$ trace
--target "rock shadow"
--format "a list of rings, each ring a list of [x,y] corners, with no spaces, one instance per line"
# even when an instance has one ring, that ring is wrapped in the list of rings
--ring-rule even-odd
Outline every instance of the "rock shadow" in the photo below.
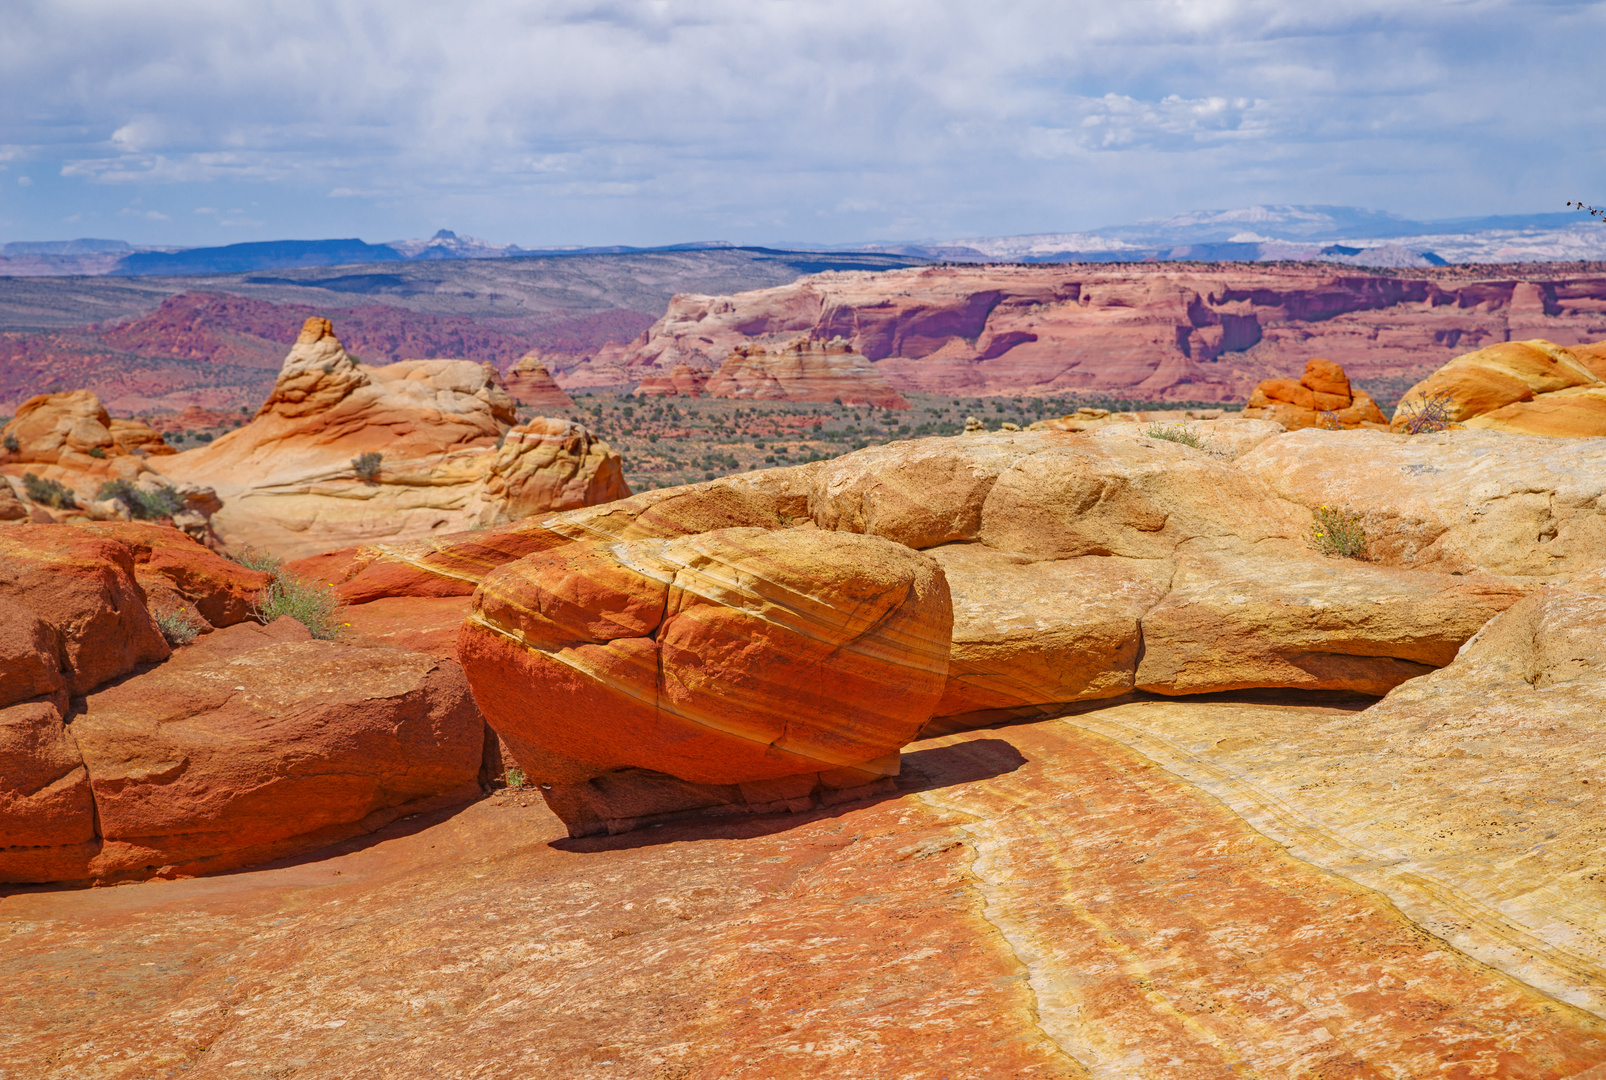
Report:
[[[751,839],[781,833],[816,821],[840,817],[850,812],[918,792],[983,781],[1015,771],[1028,761],[1012,743],[1000,738],[983,738],[902,753],[901,770],[892,792],[875,794],[856,801],[795,813],[711,816],[652,825],[618,835],[556,839],[548,846],[572,853],[597,853],[708,839]]]

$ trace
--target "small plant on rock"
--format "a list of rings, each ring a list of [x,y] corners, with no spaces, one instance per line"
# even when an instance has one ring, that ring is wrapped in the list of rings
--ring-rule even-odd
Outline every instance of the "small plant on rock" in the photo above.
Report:
[[[1145,434],[1150,438],[1173,442],[1199,449],[1204,449],[1204,440],[1196,428],[1181,422],[1169,425],[1156,422],[1151,423]]]
[[[192,643],[205,628],[194,615],[181,609],[170,609],[153,612],[153,619],[169,645],[175,647]]]
[[[183,500],[172,486],[163,485],[148,489],[141,489],[126,479],[117,479],[101,485],[96,496],[97,500],[117,499],[123,502],[132,517],[141,520],[170,519],[183,508]]]
[[[506,770],[506,783],[509,788],[523,789],[527,784],[527,777],[520,768],[514,767]]]
[[[1322,505],[1313,511],[1313,520],[1308,536],[1308,541],[1314,549],[1326,555],[1359,559],[1365,558],[1367,541],[1360,513]]]
[[[277,576],[282,568],[282,559],[265,551],[249,547],[244,547],[231,556],[233,561],[250,569],[267,573],[273,576]]]
[[[366,483],[373,484],[378,482],[381,468],[382,454],[377,451],[368,451],[350,460],[357,477]]]
[[[1436,433],[1448,430],[1454,422],[1455,400],[1449,393],[1434,393],[1413,402],[1404,413],[1405,421],[1403,429],[1406,434],[1411,435]]]
[[[20,442],[14,434],[8,434],[4,436],[3,445],[5,451],[13,454],[20,453]]]
[[[28,498],[33,502],[61,510],[77,508],[78,504],[72,491],[58,481],[40,478],[30,471],[23,476],[24,490]]]
[[[278,574],[257,595],[253,605],[253,613],[264,625],[286,615],[301,622],[315,639],[330,640],[338,636],[344,625],[339,621],[345,606],[331,587],[289,575]]]

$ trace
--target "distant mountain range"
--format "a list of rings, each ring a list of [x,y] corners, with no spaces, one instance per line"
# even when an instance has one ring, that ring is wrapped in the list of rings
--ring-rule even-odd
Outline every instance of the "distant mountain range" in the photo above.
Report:
[[[1418,267],[1464,263],[1502,263],[1606,260],[1606,225],[1582,211],[1418,221],[1355,207],[1316,205],[1264,205],[1239,209],[1202,211],[1081,232],[860,245],[783,244],[776,248],[796,252],[885,254],[941,262],[1315,261],[1378,267]],[[428,239],[369,244],[359,239],[283,240],[198,248],[138,247],[113,239],[7,243],[0,247],[0,276],[112,275],[117,276],[179,276],[407,261],[598,255],[733,248],[728,242],[712,241],[641,248],[622,246],[529,249],[465,237],[444,228]]]

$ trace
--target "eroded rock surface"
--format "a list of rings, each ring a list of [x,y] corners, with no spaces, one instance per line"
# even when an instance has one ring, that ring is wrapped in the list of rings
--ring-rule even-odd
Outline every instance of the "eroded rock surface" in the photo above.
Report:
[[[870,404],[880,408],[909,408],[908,402],[865,357],[852,349],[840,338],[825,342],[801,339],[775,349],[754,345],[738,346],[707,381],[705,393],[710,397],[803,402],[836,402],[847,405]]]
[[[821,342],[841,335],[899,390],[958,395],[1087,392],[1165,400],[1242,401],[1262,379],[1295,377],[1312,354],[1329,358],[1368,386],[1380,379],[1416,381],[1459,353],[1514,339],[1541,337],[1564,344],[1597,340],[1606,281],[1597,271],[1541,282],[1521,281],[1502,269],[1482,279],[1343,274],[1313,267],[977,266],[815,274],[784,286],[721,296],[679,295],[661,318],[620,356],[597,359],[596,383],[661,378],[681,366],[712,372],[738,346],[778,347],[803,336]],[[566,385],[591,384],[588,364],[566,375]]]
[[[346,646],[312,641],[302,624],[283,618],[265,628],[247,619],[269,575],[231,563],[173,529],[135,522],[81,525],[12,525],[0,533],[0,882],[102,881],[218,871],[312,849],[382,826],[397,816],[474,797],[485,747],[483,722],[451,653],[432,648],[414,612],[407,640],[362,640]],[[174,651],[153,615],[177,616],[197,642]]]
[[[1430,404],[1438,408],[1444,420],[1463,423],[1469,428],[1535,435],[1582,437],[1606,437],[1606,379],[1598,370],[1601,343],[1581,346],[1577,352],[1543,339],[1498,343],[1457,357],[1411,388],[1402,398],[1395,412],[1394,428],[1403,429]]]
[[[884,540],[815,530],[779,531],[747,528],[719,530],[678,540],[605,544],[585,541],[519,560],[488,576],[479,588],[457,648],[488,719],[536,781],[573,785],[621,768],[645,769],[699,785],[730,785],[808,776],[800,791],[782,785],[746,801],[769,803],[811,795],[817,774],[843,772],[860,785],[897,772],[896,751],[918,733],[944,689],[952,614],[943,572],[930,558]],[[623,819],[651,816],[639,810],[611,815]],[[825,777],[827,787],[854,786]]]
[[[269,398],[250,423],[199,448],[160,459],[156,466],[167,476],[211,483],[225,501],[212,523],[225,544],[265,548],[290,559],[308,556],[347,544],[375,540],[404,540],[508,520],[517,513],[577,504],[572,499],[615,497],[625,491],[617,454],[582,428],[555,430],[565,422],[540,419],[516,429],[515,403],[492,366],[460,360],[409,360],[374,368],[357,363],[345,352],[327,319],[311,318],[290,351]],[[366,454],[378,456],[361,472],[359,462]],[[540,506],[547,493],[560,501]]]
[[[1313,427],[1336,429],[1371,427],[1386,428],[1388,422],[1375,402],[1367,393],[1352,386],[1342,367],[1324,359],[1314,358],[1307,362],[1303,376],[1297,380],[1287,378],[1263,380],[1252,393],[1242,414],[1245,419],[1262,419],[1274,421],[1291,430]]]
[[[548,366],[539,353],[531,353],[519,359],[507,372],[505,378],[506,388],[517,404],[534,408],[565,408],[573,405],[572,399],[554,382]]]

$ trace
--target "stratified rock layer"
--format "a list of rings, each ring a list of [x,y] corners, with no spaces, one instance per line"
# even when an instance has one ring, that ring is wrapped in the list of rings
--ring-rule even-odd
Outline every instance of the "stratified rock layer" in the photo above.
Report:
[[[943,689],[952,616],[946,584],[935,562],[906,548],[874,538],[815,531],[726,529],[678,540],[575,544],[508,564],[482,582],[458,649],[487,717],[533,775],[545,782],[577,782],[623,766],[648,769],[698,784],[733,784],[850,768],[873,777],[897,773],[896,750],[918,733]]]
[[[531,353],[517,361],[507,372],[505,378],[506,388],[517,404],[534,408],[565,408],[573,406],[573,401],[553,380],[548,367],[539,354]]]
[[[845,405],[869,404],[882,408],[908,409],[909,404],[886,380],[882,373],[841,339],[823,342],[801,339],[775,350],[753,345],[736,347],[707,382],[706,392],[710,397],[801,402],[838,402]]]
[[[541,418],[515,429],[514,403],[493,367],[462,360],[410,360],[379,367],[360,365],[345,352],[327,319],[311,318],[287,357],[271,394],[252,422],[199,448],[159,460],[161,472],[180,479],[201,478],[216,488],[226,503],[213,522],[221,538],[232,547],[255,546],[292,559],[357,542],[408,539],[506,521],[523,514],[627,495],[618,455],[582,428]],[[360,474],[358,460],[376,454],[378,463]]]
[[[600,382],[640,381],[667,374],[682,365],[711,372],[738,346],[780,347],[802,336],[821,342],[841,336],[898,390],[957,395],[1094,393],[1147,399],[1223,401],[1244,399],[1262,379],[1294,377],[1313,354],[1331,359],[1368,386],[1420,378],[1458,353],[1507,340],[1540,337],[1563,343],[1597,340],[1606,280],[1595,268],[1545,282],[1523,281],[1508,268],[1439,279],[1347,274],[1326,269],[1165,264],[1154,266],[1075,265],[935,267],[879,272],[825,272],[788,285],[721,296],[675,296],[663,317],[597,376]],[[576,386],[589,375],[583,364],[568,375]]]

